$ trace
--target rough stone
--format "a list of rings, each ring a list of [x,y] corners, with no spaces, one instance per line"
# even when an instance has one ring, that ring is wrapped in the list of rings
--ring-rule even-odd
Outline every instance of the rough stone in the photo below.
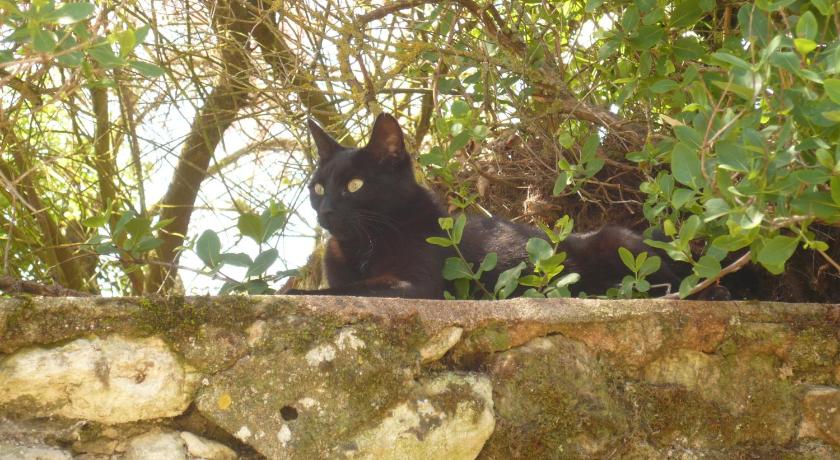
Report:
[[[644,375],[647,383],[676,385],[693,393],[708,403],[713,403],[735,419],[734,429],[726,435],[736,442],[748,440],[786,444],[796,433],[796,419],[797,392],[793,383],[784,378],[783,363],[775,356],[745,348],[723,356],[711,355],[690,350],[676,350],[652,362],[645,368]]]
[[[351,326],[300,316],[288,316],[278,320],[266,320],[264,341],[229,369],[209,378],[208,385],[202,388],[197,400],[197,407],[207,418],[269,458],[312,458],[323,457],[341,442],[349,442],[354,435],[376,423],[398,402],[406,399],[417,385],[414,379],[419,371],[419,355],[417,351],[422,337],[414,338],[398,327],[373,322],[357,323]]]
[[[462,375],[447,373],[422,384],[413,398],[394,407],[378,425],[354,437],[347,447],[337,449],[342,456],[364,459],[431,459],[472,460],[477,456],[495,428],[491,383],[486,377],[475,375]]]
[[[634,368],[638,368],[651,359],[662,346],[665,337],[661,321],[656,315],[613,322],[602,322],[564,328],[563,333],[567,336],[583,342],[591,349],[607,352],[618,360]]]
[[[234,460],[238,457],[233,450],[223,444],[201,437],[189,432],[181,432],[180,437],[184,442],[188,453],[191,457],[210,460]]]
[[[720,364],[721,358],[696,351],[681,349],[662,357],[651,363],[646,368],[644,374],[646,381],[653,384],[676,384],[692,391],[701,391],[713,388],[717,385],[720,379]]]
[[[494,398],[498,421],[496,430],[482,454],[490,458],[549,458],[556,455],[571,457],[588,457],[601,455],[618,445],[628,429],[627,413],[610,392],[604,372],[596,357],[583,343],[557,335],[535,339],[523,346],[497,355],[490,361],[489,369],[494,387]]]
[[[17,445],[0,442],[0,460],[71,460],[73,457],[69,451],[45,445]]]
[[[442,329],[432,336],[429,340],[420,350],[421,361],[423,364],[439,360],[442,357],[460,340],[463,333],[463,328],[455,326],[451,326]]]
[[[569,299],[475,302],[339,297],[231,296],[223,298],[57,299],[0,299],[0,398],[0,444],[73,454],[77,460],[118,460],[146,444],[150,453],[165,448],[173,458],[248,458],[432,457],[529,458],[840,458],[837,430],[837,392],[840,388],[840,305],[639,300],[617,301]],[[163,364],[175,370],[165,378],[155,373]],[[155,369],[137,369],[133,364],[152,361]],[[122,413],[137,421],[122,422]]]
[[[96,337],[81,339],[53,348],[35,348],[22,351],[0,361],[0,405],[4,406],[0,411],[20,412],[43,416],[57,415],[106,423],[119,423],[178,415],[189,405],[198,377],[184,366],[164,342],[158,338],[127,338],[119,336],[110,336],[102,339]]]
[[[803,401],[803,416],[799,431],[799,436],[818,438],[835,445],[840,446],[840,389],[829,387],[816,387],[809,390],[806,394]]]
[[[183,439],[176,432],[149,432],[136,437],[130,440],[122,460],[188,460],[188,453]]]

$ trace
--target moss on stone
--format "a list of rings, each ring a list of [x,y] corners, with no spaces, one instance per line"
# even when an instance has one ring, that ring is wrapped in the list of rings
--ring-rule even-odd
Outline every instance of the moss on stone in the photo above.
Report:
[[[387,321],[373,317],[353,320],[341,319],[337,316],[307,315],[293,312],[284,316],[274,315],[265,324],[264,340],[231,368],[213,377],[211,388],[198,397],[200,412],[234,434],[243,426],[260,428],[266,434],[261,437],[257,432],[249,442],[267,456],[276,456],[282,451],[307,456],[324,456],[338,440],[345,439],[375,425],[394,404],[405,398],[420,370],[418,348],[426,339],[420,323],[414,318],[397,321]],[[216,402],[222,393],[229,394],[231,401],[230,410],[220,410]],[[282,448],[277,435],[285,424],[290,433],[287,447]],[[294,409],[295,419],[283,417],[283,407]],[[341,341],[342,332],[353,340]]]
[[[795,332],[795,336],[788,353],[788,360],[792,363],[793,379],[818,384],[828,384],[832,382],[835,363],[840,365],[840,346],[838,342],[840,333],[836,324],[831,327],[807,327]]]
[[[613,399],[597,361],[581,343],[558,336],[533,340],[527,345],[494,356],[489,366],[494,386],[494,398],[497,415],[497,427],[481,455],[490,458],[526,457],[531,458],[585,458],[600,454],[617,445],[628,428],[625,409]]]
[[[662,448],[672,446],[707,449],[725,447],[735,445],[737,441],[732,435],[737,425],[736,420],[727,409],[713,402],[704,400],[695,392],[690,391],[678,385],[655,385],[631,382],[623,390],[629,413],[633,414],[630,424],[641,438],[646,438],[652,446]]]
[[[4,301],[0,307],[5,310],[6,326],[0,339],[0,352],[9,353],[26,346],[55,344],[68,341],[91,333],[100,334],[118,332],[123,333],[131,328],[131,322],[127,321],[124,312],[111,308],[100,310],[76,299],[52,298],[37,299],[26,296]],[[91,303],[97,304],[102,299],[91,299]],[[105,299],[113,305],[114,299]]]

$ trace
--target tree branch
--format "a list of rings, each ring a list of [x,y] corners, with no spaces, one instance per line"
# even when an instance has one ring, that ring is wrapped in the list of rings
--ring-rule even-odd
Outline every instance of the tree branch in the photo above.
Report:
[[[180,255],[179,249],[183,244],[199,189],[206,176],[211,157],[224,133],[233,122],[240,108],[248,102],[249,94],[248,75],[250,71],[250,53],[247,46],[248,35],[252,25],[245,20],[248,16],[242,6],[235,2],[222,1],[208,7],[213,10],[213,23],[218,37],[225,39],[221,46],[223,72],[193,122],[191,130],[187,137],[174,174],[166,194],[161,202],[161,220],[173,219],[171,223],[159,231],[158,237],[164,241],[157,251],[158,260],[164,264],[153,264],[150,269],[146,292],[166,290],[173,285],[177,271],[171,267],[176,266]]]
[[[19,294],[21,293],[52,297],[90,297],[92,294],[71,289],[55,284],[47,285],[32,281],[19,280],[10,276],[0,276],[0,290],[9,294]]]

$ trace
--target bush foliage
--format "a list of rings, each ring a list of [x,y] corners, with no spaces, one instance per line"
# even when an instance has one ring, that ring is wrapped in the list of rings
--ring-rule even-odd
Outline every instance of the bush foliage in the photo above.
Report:
[[[400,1],[374,8],[347,2],[277,4],[240,0],[167,5],[152,13],[145,2],[104,3],[0,0],[0,241],[3,247],[3,274],[59,284],[82,291],[134,294],[177,289],[177,269],[199,272],[223,282],[222,291],[271,292],[293,267],[279,267],[279,240],[290,235],[290,219],[300,215],[301,192],[314,163],[303,120],[309,113],[349,145],[366,136],[372,116],[383,110],[398,114],[425,181],[445,196],[453,211],[492,213],[530,222],[561,220],[542,243],[529,243],[532,266],[507,275],[497,286],[482,286],[479,274],[495,266],[491,256],[476,268],[462,260],[448,261],[443,274],[456,282],[456,297],[506,297],[518,283],[530,286],[529,295],[565,295],[575,276],[562,272],[562,256],[554,251],[573,220],[582,231],[607,222],[663,230],[667,239],[648,243],[694,268],[678,290],[682,297],[752,263],[767,272],[755,278],[767,287],[759,296],[789,300],[839,301],[835,286],[840,274],[840,5],[831,0],[722,1],[704,0],[424,2]],[[625,297],[647,293],[645,277],[660,261],[621,254],[633,274],[612,295]],[[274,185],[257,190],[239,185],[252,164],[237,160],[275,154]],[[218,217],[219,226],[190,227],[201,198]],[[450,237],[431,243],[457,246],[459,219],[441,222]],[[201,194],[212,180],[225,187],[224,204]],[[183,266],[181,254],[193,250],[200,266]],[[789,294],[768,288],[769,284],[799,287]],[[165,193],[149,193],[171,174]],[[241,277],[224,274],[232,266],[241,268]],[[185,113],[185,122],[173,122],[172,112]],[[239,238],[225,238],[227,226]]]

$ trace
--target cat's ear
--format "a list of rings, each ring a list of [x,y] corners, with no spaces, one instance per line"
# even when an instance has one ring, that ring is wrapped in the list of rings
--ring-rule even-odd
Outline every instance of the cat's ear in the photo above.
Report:
[[[343,148],[337,141],[328,134],[310,117],[308,120],[308,126],[314,140],[320,157],[322,161],[328,161],[335,153]]]
[[[404,141],[403,133],[399,124],[395,118],[389,114],[383,112],[379,114],[375,120],[370,140],[365,149],[370,152],[380,161],[391,159],[398,159],[406,155]]]

